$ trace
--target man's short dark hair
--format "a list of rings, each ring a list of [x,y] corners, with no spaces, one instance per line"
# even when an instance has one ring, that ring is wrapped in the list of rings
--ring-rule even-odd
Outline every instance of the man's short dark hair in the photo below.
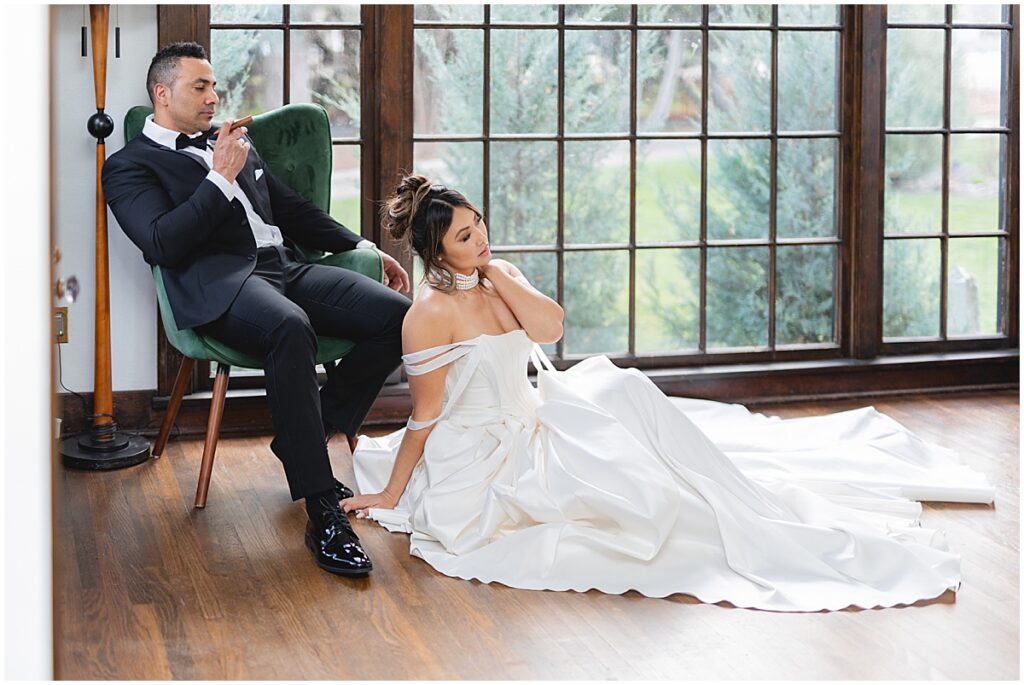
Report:
[[[185,57],[208,60],[205,50],[202,45],[194,42],[176,42],[168,45],[159,50],[152,59],[147,75],[147,90],[150,100],[155,103],[154,96],[154,88],[157,83],[169,84],[173,82],[181,58]]]

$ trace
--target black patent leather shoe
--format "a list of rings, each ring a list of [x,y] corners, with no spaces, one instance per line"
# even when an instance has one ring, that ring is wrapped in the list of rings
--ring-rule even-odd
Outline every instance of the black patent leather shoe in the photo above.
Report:
[[[350,576],[364,576],[372,570],[372,563],[360,544],[358,538],[352,529],[346,514],[334,503],[327,502],[325,497],[321,502],[324,506],[320,522],[307,521],[305,537],[305,544],[313,553],[316,564],[323,569],[336,574]]]
[[[334,491],[337,495],[339,500],[350,498],[354,496],[354,492],[348,487],[336,479],[334,479]]]

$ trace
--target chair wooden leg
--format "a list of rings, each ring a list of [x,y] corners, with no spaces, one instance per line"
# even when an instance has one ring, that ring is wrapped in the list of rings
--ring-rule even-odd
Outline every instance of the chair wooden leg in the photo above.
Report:
[[[225,401],[230,369],[229,365],[219,363],[214,383],[201,466],[195,501],[195,508],[205,508],[207,497]]]
[[[176,376],[167,408],[158,437],[152,449],[152,454],[155,459],[161,456],[169,437],[170,432],[176,420],[177,414],[190,377],[195,364],[195,360],[184,356],[180,365]]]

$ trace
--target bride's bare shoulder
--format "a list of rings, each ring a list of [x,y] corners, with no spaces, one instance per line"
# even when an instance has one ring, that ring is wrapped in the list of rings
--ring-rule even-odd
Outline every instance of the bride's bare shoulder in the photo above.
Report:
[[[407,314],[407,321],[409,316],[433,319],[438,318],[452,318],[456,309],[456,301],[453,297],[428,285],[424,284],[419,290]]]
[[[428,286],[423,286],[407,313],[403,325],[403,349],[406,354],[436,346],[450,343],[453,339],[454,325],[458,319],[454,299],[446,294]]]

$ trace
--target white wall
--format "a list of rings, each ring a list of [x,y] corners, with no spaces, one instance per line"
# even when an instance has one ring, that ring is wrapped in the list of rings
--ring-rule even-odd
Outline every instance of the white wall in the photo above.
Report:
[[[53,92],[57,103],[51,128],[56,148],[54,176],[54,243],[64,254],[55,274],[61,278],[76,275],[83,289],[77,301],[69,307],[69,342],[61,347],[63,385],[77,392],[93,391],[95,286],[95,169],[96,141],[86,130],[86,123],[95,110],[91,44],[88,58],[81,57],[81,27],[88,14],[83,5],[54,6],[53,56]],[[110,275],[112,386],[114,391],[154,389],[157,384],[156,338],[157,324],[155,293],[151,273],[138,250],[127,238],[108,211],[108,236]],[[111,5],[107,70],[106,111],[115,120],[115,132],[105,140],[107,157],[124,145],[122,122],[126,111],[135,104],[149,104],[145,87],[146,71],[157,46],[157,17],[155,5]],[[114,33],[115,15],[121,27],[121,58],[114,58]]]
[[[4,591],[3,652],[1,672],[5,681],[52,679],[53,673],[51,513],[52,415],[50,384],[50,333],[48,185],[48,9],[44,6],[5,6],[0,38],[4,67],[0,72],[0,92],[5,93],[2,129],[15,134],[5,137],[0,188],[0,217],[4,224],[0,254],[0,377],[3,389],[0,398],[0,459],[3,463],[3,509],[4,563],[1,568]]]

